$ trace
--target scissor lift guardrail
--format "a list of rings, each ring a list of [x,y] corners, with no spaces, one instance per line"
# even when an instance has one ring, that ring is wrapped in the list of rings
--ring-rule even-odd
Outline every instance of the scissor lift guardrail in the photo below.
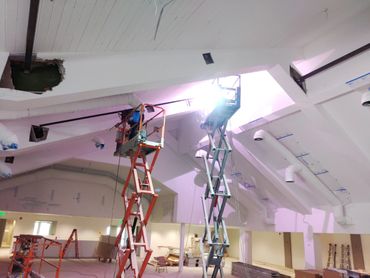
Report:
[[[143,104],[132,111],[140,111],[140,119],[136,126],[134,125],[129,128],[125,128],[130,114],[122,121],[119,133],[121,138],[117,138],[117,148],[115,154],[117,156],[124,156],[130,158],[131,166],[121,194],[125,210],[125,214],[122,220],[121,228],[116,240],[115,246],[119,247],[118,254],[118,271],[116,275],[117,278],[121,277],[122,273],[131,270],[133,273],[133,277],[142,277],[152,253],[148,242],[146,226],[148,222],[158,196],[154,190],[151,174],[155,165],[160,151],[164,143],[165,113],[164,109],[150,105]],[[136,257],[138,248],[143,248],[145,253],[144,260],[139,268]],[[148,132],[149,124],[159,117],[163,117],[160,127],[154,127],[153,132]],[[159,111],[145,123],[143,115],[147,107],[150,107],[152,112]],[[125,248],[119,248],[124,229],[127,233],[128,238]],[[155,133],[160,133],[159,140],[151,141],[147,138]],[[149,205],[145,212],[142,205],[143,198],[149,199]],[[131,180],[134,186],[134,191],[129,195],[128,188]],[[147,159],[147,155],[153,153],[154,155],[150,162]],[[132,134],[132,127],[137,129],[136,134]],[[134,135],[129,139],[129,134]],[[128,261],[131,263],[126,267]]]

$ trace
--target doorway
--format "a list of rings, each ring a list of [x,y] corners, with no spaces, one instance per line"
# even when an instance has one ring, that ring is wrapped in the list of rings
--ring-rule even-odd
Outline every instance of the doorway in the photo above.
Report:
[[[14,230],[15,224],[15,220],[7,219],[0,219],[0,248],[9,248],[11,247]]]

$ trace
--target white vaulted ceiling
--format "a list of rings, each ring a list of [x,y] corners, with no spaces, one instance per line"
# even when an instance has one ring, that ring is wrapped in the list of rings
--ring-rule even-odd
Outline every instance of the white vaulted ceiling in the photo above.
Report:
[[[233,152],[227,174],[233,194],[232,208],[244,217],[271,222],[271,218],[277,208],[286,208],[307,214],[314,208],[344,204],[367,203],[369,199],[370,137],[369,127],[370,109],[361,106],[359,89],[363,89],[370,84],[369,78],[350,88],[346,82],[368,72],[370,67],[369,51],[307,80],[308,93],[302,92],[289,75],[289,66],[297,58],[299,69],[308,72],[369,42],[370,0],[259,0],[175,0],[165,9],[156,40],[153,39],[160,8],[166,0],[41,0],[34,49],[38,57],[64,58],[65,77],[60,85],[40,95],[0,87],[0,121],[19,137],[20,149],[13,151],[0,151],[0,157],[15,155],[15,163],[10,166],[16,176],[56,164],[113,171],[119,159],[113,156],[115,148],[115,130],[110,128],[119,120],[115,115],[50,126],[48,140],[37,143],[27,141],[31,124],[39,124],[130,108],[141,102],[158,103],[196,97],[204,93],[204,88],[189,92],[201,81],[232,74],[249,73],[255,81],[259,72],[264,71],[279,87],[277,93],[269,87],[267,79],[247,83],[242,95],[242,102],[249,101],[238,117],[244,120],[238,130],[229,131]],[[197,194],[203,194],[202,164],[193,157],[206,133],[199,128],[202,117],[188,101],[164,106],[168,114],[165,148],[159,156],[158,165],[153,174],[163,185],[162,191],[177,195],[177,203],[187,209],[190,203],[199,201]],[[0,0],[0,51],[23,54],[25,46],[29,0]],[[310,180],[298,173],[296,183],[284,183],[284,171],[291,163],[287,157],[267,142],[254,142],[253,133],[261,128],[265,130],[315,177]],[[290,101],[278,109],[253,103],[253,99],[271,99],[282,91]],[[97,150],[91,140],[97,135],[105,141],[105,149]],[[205,64],[201,54],[211,50],[215,63],[211,65]],[[250,118],[253,122],[248,122],[246,115],[253,109],[263,116]],[[128,167],[129,161],[123,158],[121,164]],[[0,181],[0,190],[6,182]]]
[[[216,49],[294,46],[303,45],[369,6],[369,1],[365,0],[350,1],[342,0],[309,1],[299,0],[270,1],[236,0],[229,1],[217,0],[175,0],[164,11],[156,39],[154,41],[154,35],[161,8],[167,1],[161,0],[41,0],[35,43],[35,52],[108,52],[180,49]],[[25,48],[29,0],[0,0],[0,50],[12,53],[23,53]]]

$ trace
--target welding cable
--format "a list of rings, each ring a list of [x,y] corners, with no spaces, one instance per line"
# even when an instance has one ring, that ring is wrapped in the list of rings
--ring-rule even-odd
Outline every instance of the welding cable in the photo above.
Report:
[[[110,227],[112,226],[114,214],[115,200],[116,198],[118,185],[119,173],[121,161],[121,156],[118,156],[118,161],[117,165],[116,174],[115,186],[113,199],[112,204],[111,214],[110,223]],[[112,277],[115,277],[116,273],[118,259],[116,257],[116,261],[114,265],[114,276]],[[117,255],[118,257],[118,253],[117,251]]]

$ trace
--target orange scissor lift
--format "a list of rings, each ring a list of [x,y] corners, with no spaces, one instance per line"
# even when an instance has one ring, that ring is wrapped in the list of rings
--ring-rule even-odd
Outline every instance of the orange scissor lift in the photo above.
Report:
[[[152,253],[148,241],[146,227],[158,196],[154,190],[151,174],[157,160],[160,151],[164,145],[165,115],[165,110],[157,106],[145,104],[141,104],[126,115],[121,115],[121,121],[118,126],[117,138],[116,139],[117,147],[114,156],[130,157],[131,166],[121,193],[125,210],[125,214],[122,221],[120,232],[117,237],[115,244],[118,249],[118,271],[115,278],[121,277],[122,273],[131,270],[133,273],[133,277],[142,277]],[[139,249],[144,250],[145,254],[144,259],[140,267],[137,261],[137,252]],[[119,247],[124,230],[127,234],[127,239],[125,248]],[[144,210],[142,202],[145,197],[149,202],[148,207]],[[128,191],[131,180],[134,187],[131,193]],[[146,158],[151,153],[155,154],[150,161]],[[149,116],[149,119],[145,121],[145,116]],[[137,122],[133,121],[135,115]],[[131,263],[126,267],[127,262]]]
[[[38,235],[26,235],[24,234],[14,237],[15,239],[13,246],[12,257],[8,269],[7,277],[13,277],[13,267],[16,266],[20,268],[21,274],[23,278],[34,277],[43,277],[41,274],[42,267],[44,263],[55,270],[55,278],[59,278],[62,261],[72,241],[75,243],[75,258],[79,258],[78,246],[77,229],[73,229],[71,234],[65,245],[64,245],[56,240],[49,239]],[[58,258],[53,261],[45,258],[45,251],[50,248],[55,248]],[[35,266],[38,266],[38,272],[34,270]]]

